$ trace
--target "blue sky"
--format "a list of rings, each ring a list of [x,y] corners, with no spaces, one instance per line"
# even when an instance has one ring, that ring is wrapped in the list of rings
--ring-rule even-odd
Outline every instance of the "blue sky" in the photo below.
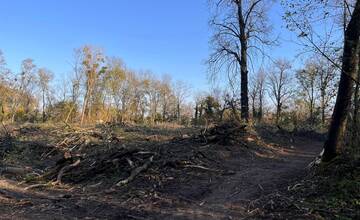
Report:
[[[73,49],[88,44],[102,47],[107,55],[121,57],[130,68],[137,70],[151,70],[159,75],[170,74],[176,80],[183,80],[192,84],[194,88],[202,89],[207,87],[206,70],[204,63],[208,56],[210,31],[208,24],[209,13],[207,4],[207,0],[183,0],[179,1],[165,0],[144,0],[140,1],[128,0],[23,0],[2,0],[0,10],[0,48],[3,52],[10,68],[14,71],[18,71],[21,61],[26,58],[32,58],[38,67],[45,67],[53,71],[59,79],[71,70],[70,63],[72,59]],[[281,11],[279,5],[275,5],[270,12],[270,19],[273,24],[275,34],[282,32],[281,40],[289,40],[292,35],[282,28]],[[293,57],[297,51],[294,44],[288,43],[272,50],[273,57]]]

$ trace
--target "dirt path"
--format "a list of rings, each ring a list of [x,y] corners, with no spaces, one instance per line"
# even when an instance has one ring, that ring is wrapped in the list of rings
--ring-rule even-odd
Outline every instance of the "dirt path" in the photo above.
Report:
[[[289,143],[278,148],[273,158],[268,158],[265,154],[263,159],[259,158],[252,160],[245,159],[235,153],[231,159],[224,162],[229,169],[236,171],[236,175],[225,176],[216,182],[209,185],[209,189],[205,193],[202,198],[185,205],[172,207],[165,209],[159,207],[156,212],[161,213],[167,217],[171,216],[174,219],[240,219],[247,218],[252,211],[256,211],[256,207],[252,207],[252,203],[259,198],[278,191],[288,186],[288,184],[300,179],[306,172],[306,166],[321,152],[322,143],[317,141],[313,141],[302,138],[298,138],[295,143]]]
[[[232,175],[203,175],[193,179],[186,184],[174,184],[166,186],[156,186],[161,188],[161,191],[172,193],[160,194],[155,191],[145,194],[138,190],[131,202],[124,200],[121,194],[115,190],[103,190],[98,192],[90,193],[68,187],[64,189],[55,189],[46,191],[26,190],[21,187],[17,186],[18,182],[0,179],[0,219],[136,219],[243,219],[256,212],[256,208],[252,204],[256,199],[284,188],[290,183],[302,177],[305,173],[307,164],[320,152],[322,143],[297,137],[295,143],[283,142],[275,147],[272,154],[263,154],[259,153],[254,157],[244,157],[242,150],[236,151],[235,145],[226,160],[222,161],[222,165],[228,169],[236,172]]]

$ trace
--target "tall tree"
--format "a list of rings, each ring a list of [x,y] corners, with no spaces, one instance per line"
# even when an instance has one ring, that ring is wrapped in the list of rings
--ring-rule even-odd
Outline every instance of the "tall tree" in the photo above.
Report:
[[[46,112],[45,114],[46,104],[46,96],[48,96],[49,90],[49,84],[53,77],[53,74],[48,70],[44,68],[40,68],[38,71],[38,85],[41,91],[42,101],[42,119],[44,123],[46,119]]]
[[[315,67],[316,65],[318,76],[317,74],[316,84],[318,91],[319,89],[320,101],[321,123],[323,128],[327,127],[326,126],[326,116],[329,108],[332,102],[336,95],[336,83],[338,75],[338,71],[337,67],[333,65],[333,64],[323,57],[318,57],[318,58],[314,63]]]
[[[110,106],[113,102],[116,108],[117,113],[116,117],[116,121],[121,121],[122,114],[121,113],[121,91],[122,91],[125,84],[126,78],[126,71],[123,63],[120,59],[114,58],[109,58],[108,61],[107,66],[107,70],[105,74],[105,86],[111,98]]]
[[[343,52],[342,67],[337,97],[331,122],[327,140],[325,143],[324,148],[323,161],[328,161],[334,158],[342,149],[347,121],[347,115],[350,109],[353,90],[354,81],[357,77],[358,72],[360,43],[360,1],[357,0],[350,20],[345,33],[345,40]]]
[[[164,75],[162,78],[160,86],[160,103],[162,110],[162,120],[165,121],[168,119],[169,114],[170,100],[173,94],[172,94],[173,92],[171,86],[171,77],[168,75]]]
[[[81,59],[83,73],[85,80],[85,94],[83,100],[83,105],[81,115],[81,119],[80,123],[82,124],[84,121],[86,113],[90,119],[91,115],[91,111],[93,106],[91,105],[94,97],[96,93],[96,87],[100,74],[105,71],[103,64],[105,60],[103,54],[101,50],[90,46],[85,46],[80,49],[82,56],[81,55],[82,61]]]
[[[275,42],[268,39],[271,29],[267,21],[266,6],[269,5],[269,1],[259,0],[216,0],[214,4],[215,6],[215,14],[211,20],[210,23],[214,30],[214,34],[211,40],[211,44],[213,45],[213,52],[210,56],[208,62],[213,73],[217,73],[225,64],[227,66],[226,70],[238,74],[240,70],[241,110],[241,118],[247,122],[249,118],[248,77],[249,54],[252,52],[257,52],[264,53],[264,46],[271,45]]]
[[[190,86],[186,83],[182,81],[176,81],[175,85],[174,86],[174,93],[176,100],[176,117],[178,121],[179,123],[181,119],[181,107],[183,103],[188,96],[190,91]]]

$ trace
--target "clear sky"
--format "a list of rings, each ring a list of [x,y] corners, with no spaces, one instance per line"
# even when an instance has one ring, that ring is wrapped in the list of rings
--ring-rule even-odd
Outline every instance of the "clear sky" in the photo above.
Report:
[[[141,0],[137,1],[129,0],[2,0],[0,8],[0,48],[3,52],[10,68],[14,71],[18,71],[21,61],[26,58],[33,58],[37,67],[45,67],[53,71],[58,78],[68,73],[71,69],[70,63],[72,59],[73,49],[88,44],[98,46],[104,49],[107,55],[121,57],[130,68],[137,70],[151,70],[160,75],[165,73],[172,75],[175,80],[179,79],[191,83],[194,88],[206,89],[206,67],[204,63],[208,56],[210,31],[208,25],[209,12],[208,11],[207,0]],[[279,34],[282,30],[281,39],[290,40],[291,34],[282,28],[281,11],[279,5],[275,5],[270,12],[270,19],[275,28],[274,33]],[[272,50],[273,57],[292,57],[296,52],[294,45],[287,43]]]

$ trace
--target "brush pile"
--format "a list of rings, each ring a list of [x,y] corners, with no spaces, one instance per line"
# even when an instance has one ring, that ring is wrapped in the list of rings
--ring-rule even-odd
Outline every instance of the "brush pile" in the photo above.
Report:
[[[207,131],[205,132],[204,137],[208,143],[214,143],[222,145],[232,145],[242,143],[247,133],[246,129],[246,125],[243,125],[237,122],[227,122],[215,126],[211,128]]]
[[[225,124],[211,129],[206,134],[207,138],[217,137],[212,140],[214,144],[203,145],[203,139],[196,135],[185,135],[178,131],[172,133],[158,132],[158,128],[152,130],[136,127],[105,125],[86,128],[67,127],[35,128],[20,128],[14,137],[14,147],[8,155],[14,159],[8,160],[7,167],[15,165],[23,170],[31,166],[31,172],[37,170],[35,174],[26,173],[16,176],[17,179],[23,179],[27,189],[47,187],[56,185],[73,184],[86,187],[95,185],[104,189],[129,186],[139,189],[151,189],[157,185],[165,186],[163,190],[171,189],[177,185],[176,181],[179,181],[190,188],[195,186],[190,183],[202,173],[207,173],[214,178],[223,175],[232,175],[233,171],[221,163],[225,158],[227,149],[222,149],[215,142],[223,143],[240,138],[245,129],[234,125]],[[155,132],[160,136],[168,135],[166,141],[155,138],[149,139]],[[23,161],[14,165],[11,161]],[[204,179],[204,185],[208,181]],[[177,176],[177,180],[172,177]]]

